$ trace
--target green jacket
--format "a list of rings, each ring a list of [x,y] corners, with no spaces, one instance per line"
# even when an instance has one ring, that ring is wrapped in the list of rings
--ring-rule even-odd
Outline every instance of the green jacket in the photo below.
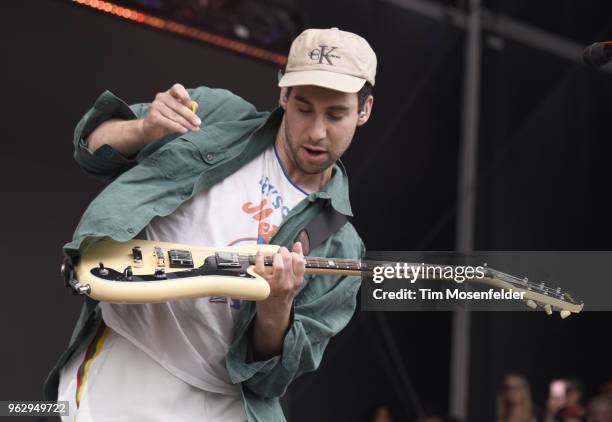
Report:
[[[94,199],[83,215],[74,233],[73,240],[64,246],[65,255],[75,258],[91,243],[107,236],[121,242],[136,237],[155,216],[168,215],[184,202],[196,194],[207,190],[261,153],[274,142],[283,111],[259,112],[249,103],[226,90],[199,87],[190,91],[191,97],[199,103],[198,114],[202,121],[201,130],[196,133],[174,134],[146,146],[133,158],[124,157],[106,144],[91,154],[82,141],[99,125],[110,118],[134,119],[145,116],[149,104],[128,105],[108,91],[104,92],[80,121],[74,132],[75,160],[89,173],[111,183]],[[356,277],[316,276],[308,275],[295,299],[290,328],[285,336],[281,355],[265,361],[253,361],[248,330],[255,313],[255,303],[246,301],[241,308],[232,343],[226,358],[226,366],[232,383],[240,383],[248,421],[285,421],[278,399],[297,376],[317,368],[329,339],[346,325],[354,312],[360,280]],[[328,202],[340,213],[351,216],[347,176],[342,164],[337,162],[330,182],[319,192],[309,195],[291,210],[270,243],[290,247],[295,236]],[[44,395],[47,400],[56,400],[60,368],[81,348],[92,330],[99,324],[101,316],[97,302],[86,298],[66,351],[61,356],[45,382]],[[361,259],[366,249],[353,226],[348,223],[312,252],[312,256]]]

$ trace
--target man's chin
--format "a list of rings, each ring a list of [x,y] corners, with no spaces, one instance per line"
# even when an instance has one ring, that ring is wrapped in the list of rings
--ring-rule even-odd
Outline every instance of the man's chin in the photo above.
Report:
[[[315,175],[320,174],[326,171],[328,168],[332,166],[333,162],[327,162],[314,165],[310,165],[306,163],[300,161],[299,166],[300,170],[304,173],[310,175]]]

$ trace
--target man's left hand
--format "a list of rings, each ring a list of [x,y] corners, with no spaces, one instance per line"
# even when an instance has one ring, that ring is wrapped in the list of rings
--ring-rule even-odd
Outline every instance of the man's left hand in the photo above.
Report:
[[[267,359],[280,353],[285,333],[289,326],[291,310],[296,293],[301,285],[305,270],[305,262],[301,242],[293,244],[292,252],[282,246],[277,253],[273,255],[272,266],[264,267],[264,255],[258,252],[255,262],[255,271],[269,283],[271,292],[267,299],[257,302],[253,341],[256,358],[260,360]]]
[[[272,257],[272,266],[264,267],[264,255],[260,251],[255,259],[255,272],[264,278],[270,285],[270,294],[267,299],[257,303],[257,313],[263,312],[272,315],[281,313],[286,309],[290,309],[296,292],[302,284],[306,262],[302,250],[302,244],[298,242],[293,245],[292,252],[283,246]]]

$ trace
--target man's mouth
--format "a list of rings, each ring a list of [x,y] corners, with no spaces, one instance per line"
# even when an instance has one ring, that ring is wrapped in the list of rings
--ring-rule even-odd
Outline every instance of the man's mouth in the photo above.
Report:
[[[327,150],[323,147],[318,147],[306,145],[302,146],[310,152],[315,153],[327,152],[325,151]]]
[[[326,154],[326,150],[324,148],[318,147],[308,146],[304,146],[302,147],[305,152],[306,158],[312,161],[316,161],[323,158]]]

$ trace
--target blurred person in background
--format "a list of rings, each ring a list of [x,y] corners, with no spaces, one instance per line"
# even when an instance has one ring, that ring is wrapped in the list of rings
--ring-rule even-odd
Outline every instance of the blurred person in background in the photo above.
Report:
[[[497,400],[497,422],[533,422],[537,421],[531,396],[531,393],[528,381],[523,375],[510,373],[506,375],[503,380]]]
[[[557,379],[550,382],[549,394],[546,405],[546,412],[544,422],[579,422],[583,420],[586,412],[582,404],[583,393],[584,389],[581,382],[576,379]]]
[[[393,422],[397,420],[393,418],[393,412],[390,405],[386,403],[379,403],[369,408],[366,414],[366,422]]]
[[[600,393],[601,395],[606,396],[612,399],[612,380],[610,380],[601,388]]]
[[[444,416],[444,412],[441,410],[440,406],[435,403],[425,403],[423,406],[423,414],[417,418],[416,422],[447,422],[448,419]]]
[[[546,403],[546,409],[544,418],[544,422],[557,422],[559,413],[566,405],[566,381],[558,379],[552,381],[549,385],[549,394]]]
[[[584,392],[584,388],[581,382],[576,379],[565,379],[566,400],[565,405],[560,411],[557,416],[559,421],[566,422],[578,422],[582,421],[586,413],[586,410],[582,404]]]
[[[612,397],[600,395],[591,400],[588,406],[586,422],[612,422]]]

